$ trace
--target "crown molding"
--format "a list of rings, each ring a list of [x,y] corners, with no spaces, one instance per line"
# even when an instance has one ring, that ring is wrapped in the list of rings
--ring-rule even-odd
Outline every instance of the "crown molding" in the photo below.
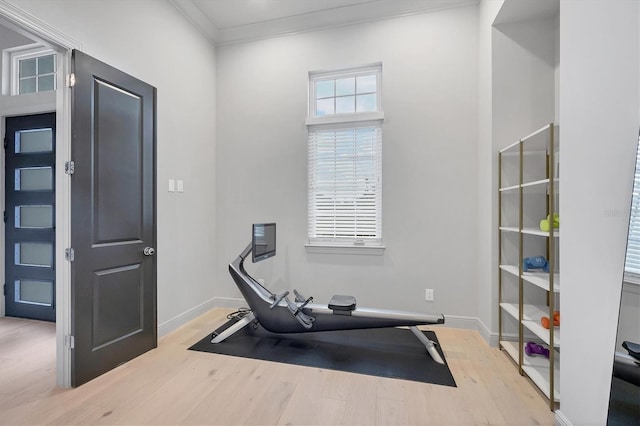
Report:
[[[202,33],[209,42],[215,45],[219,35],[219,32],[217,28],[198,7],[192,0],[166,0],[176,9],[198,30]]]
[[[36,39],[40,42],[57,50],[82,49],[82,44],[78,41],[70,37],[31,14],[5,0],[0,0],[0,24],[3,24],[20,34],[24,35],[31,39]]]
[[[225,28],[217,28],[192,0],[166,0],[171,4],[196,28],[212,43],[217,46],[221,46],[295,34],[370,22],[455,8],[476,5],[479,0],[405,0],[401,2],[396,0],[379,0],[312,12],[276,19]]]
[[[374,5],[368,2],[302,14],[283,18],[227,28],[219,29],[216,45],[221,46],[307,32],[318,31],[351,25],[378,21],[442,10],[468,6],[477,4],[479,0],[432,0],[428,1],[420,0],[404,0],[400,2],[396,0],[377,0]]]

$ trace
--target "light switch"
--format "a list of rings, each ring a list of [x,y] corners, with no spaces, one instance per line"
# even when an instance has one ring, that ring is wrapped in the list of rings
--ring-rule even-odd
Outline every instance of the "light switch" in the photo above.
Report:
[[[177,180],[177,192],[184,192],[184,187],[183,180]]]
[[[174,192],[175,190],[175,180],[171,179],[169,179],[168,187],[168,191],[170,192]]]

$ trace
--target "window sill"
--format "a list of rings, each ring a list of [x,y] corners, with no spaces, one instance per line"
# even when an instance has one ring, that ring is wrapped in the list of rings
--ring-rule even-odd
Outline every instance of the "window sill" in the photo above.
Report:
[[[342,245],[320,244],[314,243],[316,244],[305,244],[306,253],[319,254],[329,254],[352,255],[366,255],[383,256],[385,248],[383,245],[377,246],[348,246]]]
[[[350,114],[334,115],[319,117],[307,117],[305,125],[310,126],[332,124],[361,123],[365,122],[378,121],[378,122],[384,120],[384,112],[373,112],[371,113],[364,113]]]

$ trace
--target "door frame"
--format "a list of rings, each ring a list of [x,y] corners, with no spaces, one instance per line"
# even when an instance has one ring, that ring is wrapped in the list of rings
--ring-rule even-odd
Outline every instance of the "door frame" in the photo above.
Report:
[[[0,0],[0,23],[28,37],[36,39],[56,51],[59,59],[57,63],[56,117],[56,132],[57,148],[55,160],[57,165],[55,174],[56,206],[56,244],[55,248],[56,270],[56,384],[62,387],[71,387],[71,351],[69,340],[71,333],[71,265],[65,258],[65,248],[70,247],[71,235],[71,206],[70,202],[71,186],[70,176],[65,174],[64,163],[70,160],[71,154],[71,93],[66,83],[66,77],[71,71],[71,49],[82,49],[81,43],[66,35],[30,14],[12,5],[5,0]],[[15,111],[16,114],[29,113],[34,111]],[[4,296],[0,296],[1,301],[4,307]]]

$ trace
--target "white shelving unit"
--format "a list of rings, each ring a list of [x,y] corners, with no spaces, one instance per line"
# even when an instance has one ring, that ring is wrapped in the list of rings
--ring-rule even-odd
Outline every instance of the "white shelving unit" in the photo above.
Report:
[[[548,397],[552,411],[560,400],[559,377],[559,356],[561,337],[560,327],[553,327],[553,312],[559,310],[561,283],[559,269],[559,252],[560,230],[552,226],[547,230],[542,230],[540,221],[559,211],[559,179],[557,175],[558,141],[558,127],[551,123],[500,151],[499,158],[500,171],[499,186],[499,322],[500,346],[516,363],[521,374],[525,375]],[[524,271],[523,259],[527,257],[544,255],[548,262],[549,271],[537,270]],[[549,358],[539,355],[527,355],[525,349],[528,342],[533,342],[549,349]],[[541,321],[543,317],[551,318],[551,329],[544,328]]]

